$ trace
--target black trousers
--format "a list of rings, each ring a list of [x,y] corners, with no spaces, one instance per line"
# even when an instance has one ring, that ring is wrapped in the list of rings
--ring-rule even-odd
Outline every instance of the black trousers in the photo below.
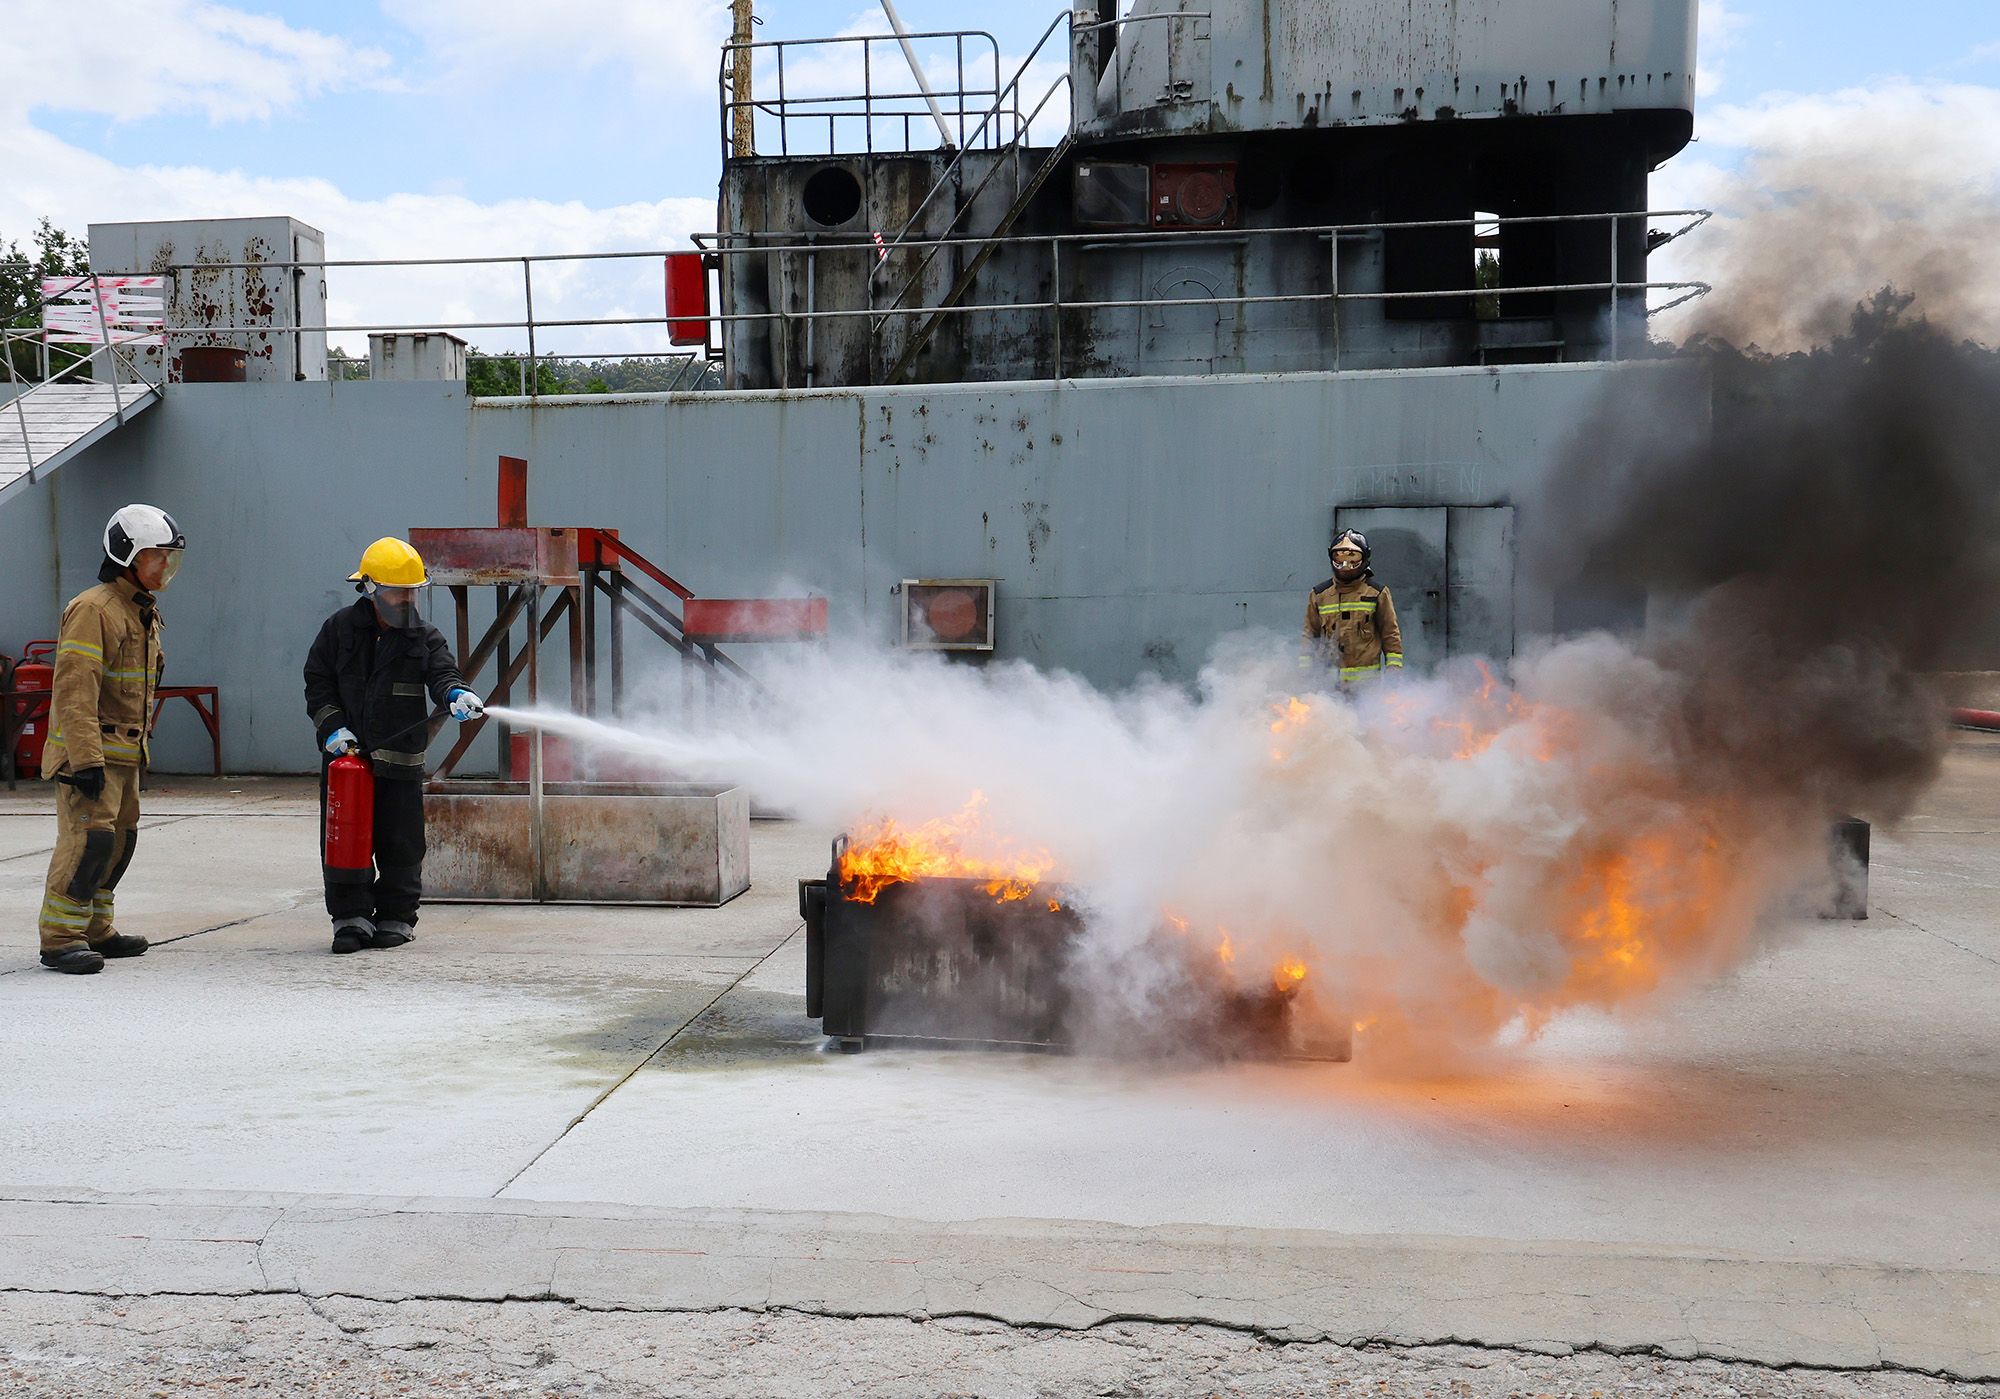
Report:
[[[422,893],[422,870],[426,849],[422,779],[386,778],[378,774],[374,784],[373,823],[374,871],[334,871],[323,866],[326,909],[333,919],[370,918],[415,925]],[[323,768],[321,787],[321,851],[325,849],[326,785]]]

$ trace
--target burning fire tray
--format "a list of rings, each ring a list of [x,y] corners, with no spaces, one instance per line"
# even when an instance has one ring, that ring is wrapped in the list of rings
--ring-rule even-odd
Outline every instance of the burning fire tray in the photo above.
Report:
[[[1041,1050],[1130,1045],[1131,1028],[1110,1024],[1072,992],[1071,960],[1082,933],[1082,922],[1055,885],[997,893],[991,881],[929,876],[865,890],[841,878],[845,837],[835,842],[828,878],[800,881],[800,908],[807,936],[806,1011],[846,1053],[877,1044],[904,1043]],[[1275,990],[1247,995],[1215,980],[1189,979],[1184,992],[1156,1011],[1142,1031],[1146,1039],[1228,1057],[1349,1059],[1350,1043],[1296,1043],[1289,995]]]

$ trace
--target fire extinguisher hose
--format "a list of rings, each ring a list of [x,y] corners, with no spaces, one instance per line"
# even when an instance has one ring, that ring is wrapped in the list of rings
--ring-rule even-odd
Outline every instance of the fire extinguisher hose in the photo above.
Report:
[[[385,748],[422,728],[447,717],[450,712],[449,706],[444,706],[430,713],[424,718],[378,741],[376,747]]]

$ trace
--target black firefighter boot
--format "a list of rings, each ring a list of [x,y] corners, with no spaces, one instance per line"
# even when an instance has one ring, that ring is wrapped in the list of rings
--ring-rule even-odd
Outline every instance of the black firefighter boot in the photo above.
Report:
[[[41,964],[46,968],[66,974],[92,974],[101,971],[104,965],[104,956],[84,945],[77,945],[54,951],[47,951],[40,954]]]
[[[114,930],[108,937],[89,944],[89,949],[106,959],[129,958],[143,955],[149,948],[149,941],[144,936],[120,934]]]
[[[330,951],[335,954],[351,954],[369,947],[375,934],[375,927],[369,919],[349,918],[336,922]]]
[[[407,923],[396,920],[383,919],[377,921],[377,928],[370,945],[376,949],[387,949],[404,945],[414,940],[414,929]]]

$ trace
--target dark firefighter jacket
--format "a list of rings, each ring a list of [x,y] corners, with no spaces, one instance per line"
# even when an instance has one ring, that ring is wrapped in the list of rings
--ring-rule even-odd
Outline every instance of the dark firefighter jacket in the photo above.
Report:
[[[1390,591],[1373,583],[1371,573],[1350,581],[1330,579],[1313,590],[1307,603],[1304,630],[1308,643],[1329,667],[1337,667],[1342,681],[1351,682],[1386,669],[1401,669],[1404,661],[1400,629]]]
[[[379,625],[372,603],[365,598],[327,618],[314,642],[304,669],[306,705],[322,749],[330,734],[344,727],[354,732],[379,777],[422,780],[430,728],[424,721],[434,707],[444,707],[452,690],[466,687],[444,636],[428,623],[413,629],[386,629]]]

